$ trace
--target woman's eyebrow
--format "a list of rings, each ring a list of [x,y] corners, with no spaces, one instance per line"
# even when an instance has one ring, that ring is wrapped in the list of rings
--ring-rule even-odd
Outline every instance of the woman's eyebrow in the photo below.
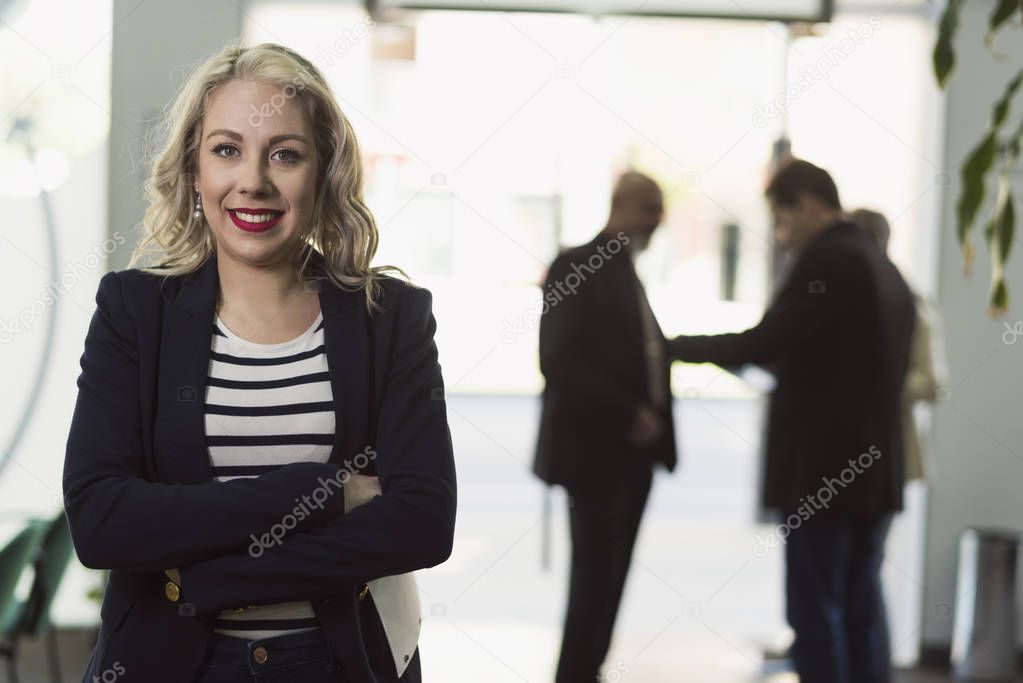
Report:
[[[271,137],[268,142],[271,145],[281,141],[291,139],[306,143],[309,142],[303,135],[292,133],[282,134]],[[226,129],[216,129],[211,131],[207,134],[206,139],[218,134],[224,135],[236,140],[241,141],[243,136],[237,132]]]

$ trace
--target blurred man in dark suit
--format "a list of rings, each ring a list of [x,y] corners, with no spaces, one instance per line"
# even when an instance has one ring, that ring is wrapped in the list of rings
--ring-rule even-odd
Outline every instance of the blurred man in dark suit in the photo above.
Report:
[[[885,539],[893,513],[902,509],[904,456],[900,405],[914,322],[914,299],[897,269],[864,231],[844,217],[834,182],[823,169],[796,159],[779,169],[766,190],[779,240],[798,255],[780,291],[758,325],[742,333],[675,338],[669,344],[672,358],[734,366],[750,363],[771,365],[777,381],[769,405],[763,497],[766,505],[782,513],[783,521],[767,541],[757,539],[762,551],[784,542],[787,567],[787,617],[796,635],[792,655],[802,683],[885,683],[890,680],[888,635],[880,575]]]
[[[539,333],[540,367],[546,381],[534,471],[544,482],[564,486],[571,497],[569,512],[572,547],[570,585],[560,658],[556,676],[556,683],[594,683],[607,652],[643,510],[650,490],[654,464],[661,463],[671,472],[676,462],[666,341],[655,319],[631,259],[644,248],[663,217],[663,195],[654,181],[638,172],[625,172],[615,186],[608,223],[589,243],[563,251],[550,266],[544,286],[544,300]]]

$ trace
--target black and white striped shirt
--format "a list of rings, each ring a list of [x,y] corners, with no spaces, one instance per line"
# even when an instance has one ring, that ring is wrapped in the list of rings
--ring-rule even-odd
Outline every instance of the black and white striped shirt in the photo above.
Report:
[[[321,311],[311,326],[294,340],[273,344],[257,344],[238,337],[216,316],[205,403],[206,441],[214,479],[222,482],[239,477],[254,477],[289,463],[304,461],[328,462],[334,440],[335,422]],[[319,628],[309,600],[222,611],[214,625],[217,633],[252,639]]]

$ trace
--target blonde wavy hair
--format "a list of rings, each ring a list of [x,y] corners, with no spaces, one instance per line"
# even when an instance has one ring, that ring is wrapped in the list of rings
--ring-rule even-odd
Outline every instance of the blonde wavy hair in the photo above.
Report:
[[[246,48],[234,40],[217,53],[201,62],[186,79],[170,107],[164,113],[158,132],[164,139],[144,188],[148,204],[143,217],[143,239],[133,251],[128,268],[145,261],[150,264],[138,270],[167,277],[185,275],[198,269],[215,250],[215,239],[203,216],[193,218],[194,198],[192,181],[197,171],[200,129],[211,95],[219,87],[238,78],[278,84],[287,96],[289,88],[304,105],[311,120],[319,161],[312,225],[303,236],[295,265],[299,277],[308,283],[315,279],[307,274],[313,249],[324,257],[325,275],[334,285],[349,291],[365,290],[366,305],[371,312],[379,307],[380,278],[388,273],[397,273],[408,279],[407,273],[395,266],[369,266],[378,246],[378,230],[373,216],[363,201],[363,180],[360,151],[353,129],[320,71],[308,60],[287,47],[269,42]]]

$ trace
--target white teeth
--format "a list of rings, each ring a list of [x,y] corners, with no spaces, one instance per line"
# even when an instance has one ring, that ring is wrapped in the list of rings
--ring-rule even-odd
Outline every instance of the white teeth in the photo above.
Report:
[[[252,223],[260,223],[268,221],[276,217],[277,214],[270,213],[257,215],[244,213],[236,211],[235,213],[237,217],[244,221]]]

